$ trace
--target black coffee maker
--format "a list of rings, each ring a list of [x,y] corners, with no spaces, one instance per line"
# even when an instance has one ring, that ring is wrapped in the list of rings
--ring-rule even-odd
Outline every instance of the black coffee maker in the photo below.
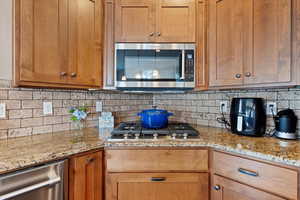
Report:
[[[264,100],[261,98],[232,98],[230,117],[231,130],[232,132],[240,135],[251,136],[262,136],[265,134],[266,126],[266,115],[264,105]]]
[[[275,133],[274,133],[276,137],[284,139],[297,139],[296,128],[297,130],[297,120],[298,120],[293,110],[289,109],[286,109],[279,112],[278,112],[276,116],[274,116],[275,128]]]

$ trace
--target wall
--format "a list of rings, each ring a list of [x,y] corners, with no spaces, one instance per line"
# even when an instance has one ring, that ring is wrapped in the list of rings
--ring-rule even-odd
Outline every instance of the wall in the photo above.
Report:
[[[181,94],[155,94],[153,98],[154,100],[154,104],[161,108],[163,108],[175,113],[175,116],[171,118],[171,120],[178,121],[182,121],[201,125],[217,127],[224,127],[217,122],[216,118],[221,116],[219,106],[221,101],[227,101],[230,108],[230,102],[233,97],[259,97],[263,98],[268,102],[277,102],[278,110],[289,108],[294,109],[299,119],[300,119],[300,89],[295,88],[293,89],[271,89],[249,90],[237,90],[215,91],[197,92],[193,93]],[[270,130],[274,128],[274,123],[272,117],[269,116],[267,122],[268,129]],[[298,126],[298,131],[300,127],[300,120]],[[228,120],[228,112],[226,116]]]
[[[71,122],[68,110],[73,106],[84,105],[88,107],[91,113],[87,120],[86,127],[93,127],[97,126],[99,113],[95,112],[96,101],[102,100],[103,104],[103,111],[113,112],[116,122],[138,120],[136,115],[138,111],[151,107],[153,98],[152,95],[145,95],[123,94],[112,92],[96,91],[92,92],[82,91],[55,90],[43,89],[22,89],[0,88],[0,103],[6,103],[7,111],[6,119],[0,119],[0,139],[4,139],[53,132],[57,131],[70,130],[75,128],[74,123]],[[49,116],[43,116],[42,109],[43,102],[49,102],[50,100],[53,104],[53,115]]]
[[[0,69],[0,87],[1,85],[5,85],[9,82],[3,81],[5,80],[11,80],[12,78],[12,34],[12,4],[13,0],[1,0],[0,5],[0,11],[1,15],[0,20],[0,61],[1,64]]]

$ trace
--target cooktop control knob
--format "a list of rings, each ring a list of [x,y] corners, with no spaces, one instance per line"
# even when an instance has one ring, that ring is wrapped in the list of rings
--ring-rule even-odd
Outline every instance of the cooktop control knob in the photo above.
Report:
[[[127,134],[124,134],[124,139],[127,140],[129,135],[130,134],[125,133]]]
[[[172,139],[174,139],[175,141],[177,134],[175,133],[172,134]]]
[[[183,135],[184,139],[187,139],[188,137],[188,133],[184,133]]]
[[[139,139],[140,135],[141,134],[137,133],[135,135],[135,139]]]
[[[154,133],[153,136],[156,141],[158,138],[158,134],[156,133]]]

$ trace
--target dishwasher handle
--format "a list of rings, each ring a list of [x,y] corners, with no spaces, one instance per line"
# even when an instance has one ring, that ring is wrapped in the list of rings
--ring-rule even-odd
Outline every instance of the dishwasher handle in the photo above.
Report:
[[[60,177],[56,177],[56,178],[48,180],[48,181],[43,182],[33,185],[20,189],[16,191],[11,192],[7,194],[2,195],[0,196],[0,200],[7,200],[20,195],[45,187],[49,187],[57,184],[61,182],[61,178]]]

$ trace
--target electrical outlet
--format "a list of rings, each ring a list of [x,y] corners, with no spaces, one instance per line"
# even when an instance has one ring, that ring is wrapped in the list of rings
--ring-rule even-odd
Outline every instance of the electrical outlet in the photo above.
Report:
[[[267,102],[267,106],[266,111],[267,115],[274,115],[272,114],[276,115],[277,113],[277,103],[275,102]]]
[[[43,114],[46,115],[52,115],[53,113],[53,107],[52,102],[43,102]]]
[[[97,101],[96,104],[96,112],[102,112],[103,110],[103,105],[102,101]]]
[[[6,104],[2,103],[0,105],[0,118],[6,118]]]
[[[220,104],[220,112],[223,113],[221,112],[226,113],[228,112],[228,102],[226,101],[221,101]]]

